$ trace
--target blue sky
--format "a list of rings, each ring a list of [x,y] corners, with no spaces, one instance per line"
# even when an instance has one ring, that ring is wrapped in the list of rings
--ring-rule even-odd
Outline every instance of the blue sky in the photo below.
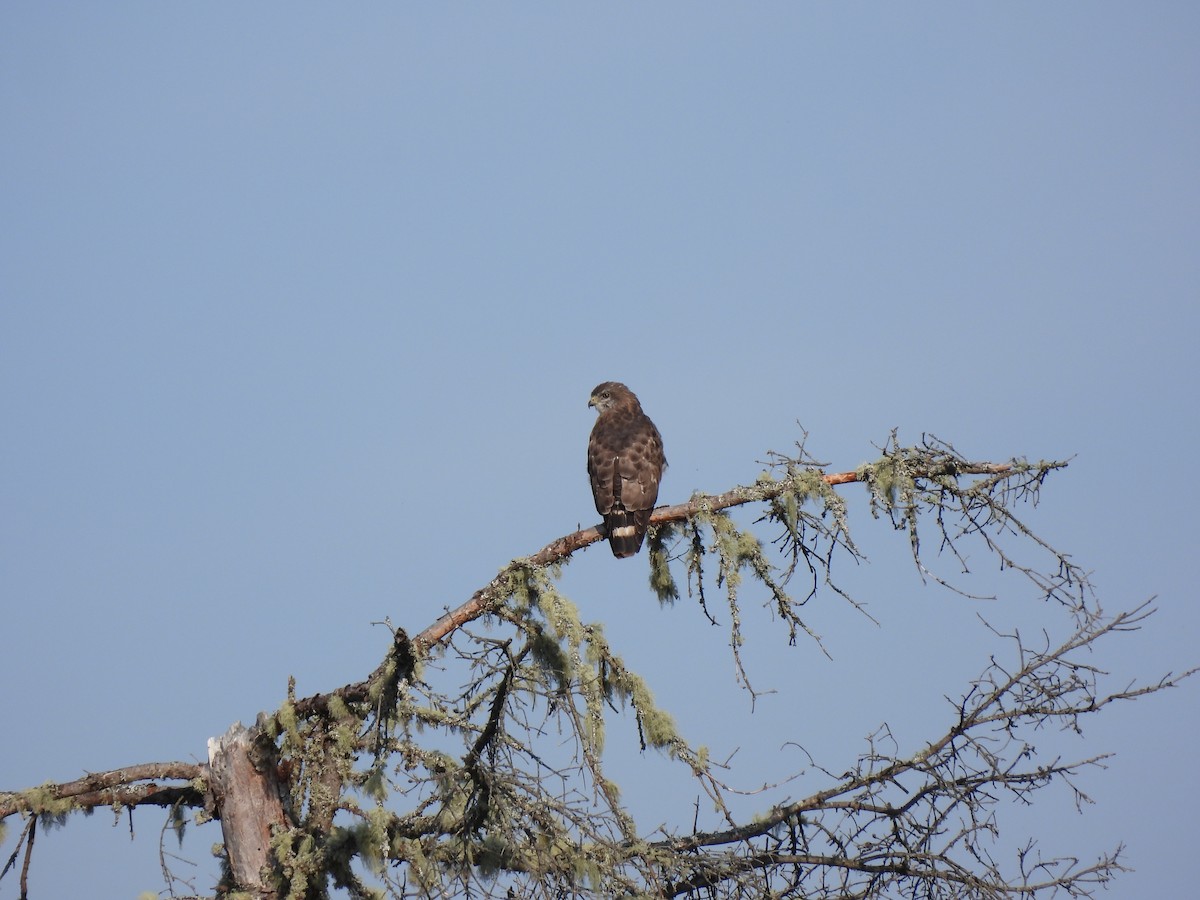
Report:
[[[806,427],[811,451],[840,471],[870,459],[893,426],[910,442],[930,431],[974,458],[1076,457],[1029,519],[1089,570],[1112,611],[1157,595],[1160,613],[1143,632],[1117,640],[1100,661],[1121,683],[1195,665],[1194,527],[1200,280],[1200,10],[1193,4],[678,4],[535,7],[7,3],[0,10],[0,409],[0,581],[4,595],[0,787],[16,788],[137,762],[204,757],[207,738],[280,703],[290,674],[306,694],[362,678],[388,647],[383,617],[417,631],[486,582],[499,566],[595,519],[583,469],[590,388],[607,378],[628,382],[661,428],[670,461],[662,501],[753,480],[768,449],[788,450]],[[693,740],[753,760],[742,786],[800,768],[782,745],[800,739],[830,767],[849,762],[882,720],[915,750],[993,650],[975,616],[1037,622],[1045,613],[1014,580],[987,609],[919,584],[895,538],[869,517],[862,489],[847,488],[853,522],[874,562],[851,575],[880,628],[826,598],[812,611],[835,660],[752,624],[751,674],[775,690],[752,715],[734,683],[726,636],[684,603],[662,611],[646,589],[644,558],[619,564],[598,546],[567,567],[562,587],[607,633]],[[1108,897],[1178,896],[1194,839],[1196,685],[1110,711],[1074,749],[1118,754],[1086,787],[1098,803],[1078,816],[1065,797],[1049,798],[1030,824],[1087,856],[1123,840],[1133,867]],[[103,812],[38,838],[33,878],[38,897],[131,896],[159,888],[155,811],[141,812],[135,842]],[[613,760],[618,781],[656,786],[663,761],[634,754]],[[688,785],[637,811],[648,828],[691,806]],[[212,826],[195,831],[183,854],[205,866]]]

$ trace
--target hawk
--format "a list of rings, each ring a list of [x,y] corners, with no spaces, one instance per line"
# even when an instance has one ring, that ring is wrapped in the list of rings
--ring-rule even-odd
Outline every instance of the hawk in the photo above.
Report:
[[[666,465],[662,439],[654,423],[645,415],[635,394],[622,383],[605,381],[593,390],[588,405],[596,408],[599,414],[590,435],[587,466],[597,511],[602,515],[610,546],[615,557],[623,558],[635,555],[640,549],[657,499],[662,472]]]

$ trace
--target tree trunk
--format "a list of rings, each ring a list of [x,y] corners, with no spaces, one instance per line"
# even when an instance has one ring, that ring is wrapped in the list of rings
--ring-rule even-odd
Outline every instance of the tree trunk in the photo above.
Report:
[[[209,739],[210,787],[216,816],[220,819],[224,841],[235,889],[265,900],[274,900],[276,895],[270,842],[273,828],[288,825],[272,752],[275,747],[265,748],[255,741],[255,733],[237,722],[222,737]]]

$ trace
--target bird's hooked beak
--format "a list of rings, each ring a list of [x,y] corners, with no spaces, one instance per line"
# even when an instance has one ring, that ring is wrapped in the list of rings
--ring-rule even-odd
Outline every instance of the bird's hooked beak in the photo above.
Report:
[[[589,398],[588,404],[587,404],[589,408],[593,408],[596,406],[595,397],[594,395]]]

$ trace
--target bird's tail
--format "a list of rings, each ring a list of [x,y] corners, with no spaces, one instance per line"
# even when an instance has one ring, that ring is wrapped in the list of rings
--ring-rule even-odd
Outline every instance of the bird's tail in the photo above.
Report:
[[[618,509],[605,516],[604,520],[609,543],[615,558],[625,558],[637,554],[641,547],[652,515],[653,509],[628,511]]]

